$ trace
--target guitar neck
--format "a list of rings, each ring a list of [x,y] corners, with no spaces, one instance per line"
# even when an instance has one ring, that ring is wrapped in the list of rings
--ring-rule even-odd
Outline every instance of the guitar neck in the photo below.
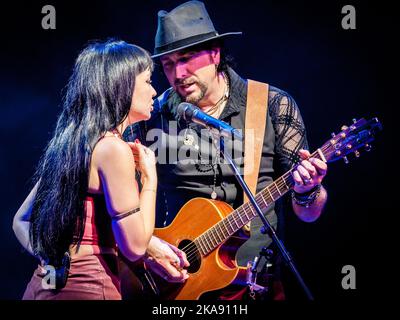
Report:
[[[235,210],[219,222],[199,236],[194,241],[202,254],[206,255],[216,248],[241,228],[258,215],[252,204],[247,202]],[[292,172],[295,168],[293,168],[274,181],[261,191],[255,195],[255,199],[262,212],[265,212],[268,207],[284,195],[293,187],[294,183]],[[310,156],[326,162],[322,149],[319,149]]]

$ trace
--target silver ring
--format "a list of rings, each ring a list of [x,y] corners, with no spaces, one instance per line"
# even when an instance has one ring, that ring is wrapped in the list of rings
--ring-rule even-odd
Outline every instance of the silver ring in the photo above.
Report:
[[[305,184],[310,184],[311,183],[311,179],[303,179]]]

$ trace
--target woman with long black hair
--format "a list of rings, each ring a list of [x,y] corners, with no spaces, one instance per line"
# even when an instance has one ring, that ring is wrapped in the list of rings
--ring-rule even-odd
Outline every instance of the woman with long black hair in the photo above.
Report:
[[[14,217],[13,229],[18,239],[25,249],[39,259],[40,263],[26,289],[23,299],[121,299],[118,273],[117,248],[128,260],[135,261],[144,255],[154,229],[157,180],[154,153],[137,141],[129,145],[121,139],[122,132],[132,123],[149,119],[155,93],[150,79],[153,68],[153,63],[147,51],[137,46],[118,41],[105,42],[95,42],[87,46],[79,55],[67,87],[62,111],[57,123],[54,135],[47,147],[36,172],[36,184]],[[140,171],[142,189],[140,194],[135,172]]]

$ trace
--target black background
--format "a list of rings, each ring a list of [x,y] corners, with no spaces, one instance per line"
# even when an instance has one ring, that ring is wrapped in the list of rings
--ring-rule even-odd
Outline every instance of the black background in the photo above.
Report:
[[[331,163],[325,182],[330,195],[327,206],[319,221],[309,224],[301,222],[295,217],[287,216],[287,234],[285,242],[306,282],[316,298],[321,301],[370,297],[382,282],[390,282],[389,260],[382,249],[389,243],[388,232],[383,239],[377,231],[391,225],[396,197],[389,186],[397,175],[393,141],[394,109],[397,102],[395,58],[396,11],[385,2],[369,1],[248,1],[204,1],[217,30],[221,33],[231,31],[243,31],[245,35],[229,39],[226,44],[237,63],[236,71],[243,77],[267,82],[290,93],[298,104],[307,127],[308,138],[312,151],[328,140],[332,131],[338,132],[342,125],[351,123],[351,119],[377,117],[383,123],[384,131],[379,134],[371,152],[366,153],[346,166],[343,162]],[[71,72],[75,58],[89,40],[116,37],[141,46],[152,52],[157,21],[156,14],[159,9],[171,10],[183,1],[128,1],[14,1],[6,6],[1,4],[0,101],[1,172],[0,299],[20,299],[36,263],[28,254],[23,252],[12,230],[12,218],[32,187],[31,178],[40,156],[52,133],[60,108],[61,92]],[[56,30],[45,30],[41,28],[42,6],[50,4],[56,8]],[[342,7],[351,3],[356,9],[356,30],[345,30],[341,27]],[[354,265],[357,273],[355,290],[343,290],[341,269],[346,265]],[[158,94],[167,88],[167,82],[158,68],[152,78]],[[298,290],[297,284],[292,282],[293,292]],[[298,291],[294,296],[303,299]]]

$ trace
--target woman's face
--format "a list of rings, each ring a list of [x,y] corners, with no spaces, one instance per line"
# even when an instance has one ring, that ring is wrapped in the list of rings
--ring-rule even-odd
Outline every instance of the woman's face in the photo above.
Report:
[[[151,112],[153,109],[153,99],[156,95],[156,91],[151,84],[151,73],[149,69],[143,72],[136,76],[135,83],[129,116],[131,122],[135,122],[143,120],[147,120],[150,118]]]

